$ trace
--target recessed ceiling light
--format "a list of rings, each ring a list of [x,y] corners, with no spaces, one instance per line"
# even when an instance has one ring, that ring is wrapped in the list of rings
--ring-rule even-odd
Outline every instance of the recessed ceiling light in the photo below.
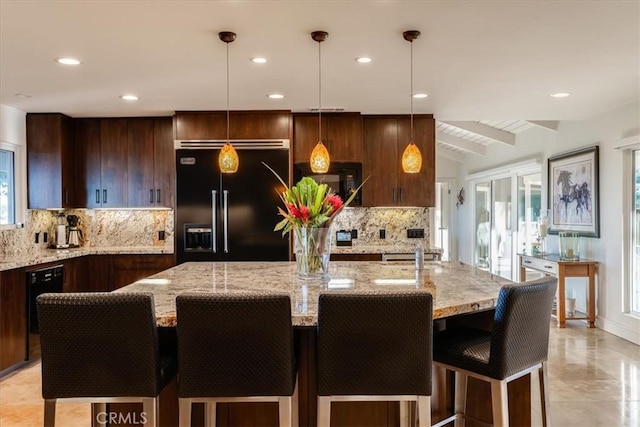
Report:
[[[276,93],[272,94],[268,94],[267,97],[271,99],[283,99],[284,97],[284,95]]]
[[[21,93],[17,93],[13,96],[20,98],[30,98],[33,96],[26,94]]]
[[[565,98],[571,95],[567,92],[559,92],[557,93],[551,94],[550,96],[554,98]]]
[[[253,57],[255,58],[251,58],[251,60],[252,62],[262,64],[267,62],[267,59],[263,57]]]
[[[428,96],[428,94],[424,93],[417,93],[413,95],[413,98],[420,99],[427,98]]]
[[[372,58],[368,57],[359,57],[355,59],[358,63],[370,63],[372,62]]]
[[[121,95],[120,98],[124,100],[131,101],[135,101],[139,99],[138,96],[130,94],[125,94],[127,95]]]
[[[56,62],[66,65],[79,65],[81,62],[78,60],[74,58],[55,58]]]

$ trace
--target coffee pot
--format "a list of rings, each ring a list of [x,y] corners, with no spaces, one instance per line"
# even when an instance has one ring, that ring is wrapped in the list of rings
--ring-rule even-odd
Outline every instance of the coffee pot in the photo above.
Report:
[[[80,220],[77,215],[68,215],[67,220],[69,227],[69,231],[68,242],[69,246],[74,247],[79,247],[82,243],[82,232],[78,227]]]

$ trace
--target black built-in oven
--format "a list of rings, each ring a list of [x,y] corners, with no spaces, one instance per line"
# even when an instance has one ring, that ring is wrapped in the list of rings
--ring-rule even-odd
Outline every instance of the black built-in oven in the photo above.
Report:
[[[327,173],[322,174],[318,174],[311,171],[309,163],[299,163],[295,165],[295,182],[299,181],[302,177],[307,176],[311,177],[318,182],[326,184],[345,201],[356,191],[362,181],[362,163],[349,163],[331,162]],[[349,206],[362,206],[362,193],[363,192],[359,191]]]

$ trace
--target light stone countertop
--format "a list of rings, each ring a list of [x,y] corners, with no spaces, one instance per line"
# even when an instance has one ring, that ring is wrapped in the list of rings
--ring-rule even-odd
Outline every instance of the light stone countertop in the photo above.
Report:
[[[26,255],[4,256],[0,256],[0,271],[8,270],[59,261],[89,255],[126,254],[173,254],[173,247],[157,246],[140,246],[128,247],[121,246],[117,247],[85,247],[65,249],[46,249],[34,251]]]
[[[313,326],[317,324],[317,301],[319,292],[368,291],[393,291],[421,289],[434,294],[434,318],[442,318],[458,314],[494,308],[500,287],[513,282],[459,262],[427,262],[422,273],[417,273],[413,263],[357,262],[332,261],[330,265],[330,281],[302,281],[295,277],[295,262],[194,262],[184,263],[119,289],[114,292],[153,292],[158,326],[172,327],[176,325],[175,306],[176,295],[188,291],[226,293],[259,291],[268,292],[285,292],[290,294],[292,303],[292,320],[294,326]]]

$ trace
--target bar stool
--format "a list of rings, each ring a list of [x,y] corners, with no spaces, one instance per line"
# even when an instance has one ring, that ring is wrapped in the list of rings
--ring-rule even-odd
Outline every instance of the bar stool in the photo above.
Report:
[[[136,420],[152,427],[158,424],[158,395],[175,373],[175,364],[172,360],[160,358],[153,297],[150,293],[51,293],[40,295],[36,300],[39,319],[40,331],[42,378],[42,394],[45,401],[44,427],[55,426],[55,410],[57,401],[91,402],[93,406],[92,425],[104,425],[108,420],[105,412],[106,402],[142,402],[144,415]]]
[[[408,424],[409,403],[416,400],[420,427],[431,426],[432,331],[432,295],[425,292],[412,291],[408,292],[368,293],[322,293],[319,297],[318,318],[317,361],[318,427],[330,426],[331,401],[400,401],[401,425]]]
[[[297,375],[295,366],[290,296],[283,293],[235,293],[221,294],[199,293],[185,293],[177,296],[176,301],[179,381],[178,386],[180,426],[191,426],[191,407],[194,402],[205,402],[205,425],[216,425],[216,402],[278,402],[280,426],[297,426]]]
[[[459,328],[447,329],[434,336],[434,365],[455,371],[455,386],[454,415],[447,420],[455,419],[455,427],[464,426],[467,384],[467,377],[471,376],[491,383],[493,423],[496,427],[509,426],[508,399],[507,386],[508,382],[537,371],[539,375],[543,425],[549,426],[549,415],[548,382],[546,365],[548,350],[550,317],[557,284],[556,277],[548,277],[521,284],[503,286],[499,294],[491,332],[468,328]]]

